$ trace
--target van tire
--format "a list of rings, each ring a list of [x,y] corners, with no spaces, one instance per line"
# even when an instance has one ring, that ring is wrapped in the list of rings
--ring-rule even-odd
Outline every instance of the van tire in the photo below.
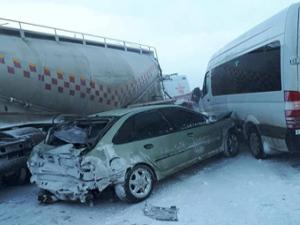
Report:
[[[252,128],[249,133],[249,139],[248,141],[250,150],[253,156],[257,159],[264,159],[266,158],[266,154],[265,154],[263,145],[261,137],[258,131],[254,128]]]

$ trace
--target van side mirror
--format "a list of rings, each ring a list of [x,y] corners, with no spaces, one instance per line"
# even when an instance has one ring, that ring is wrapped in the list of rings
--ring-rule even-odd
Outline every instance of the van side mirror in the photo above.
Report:
[[[202,97],[202,92],[199,87],[197,87],[192,91],[192,95],[191,99],[192,101],[197,103],[199,102],[201,97]]]

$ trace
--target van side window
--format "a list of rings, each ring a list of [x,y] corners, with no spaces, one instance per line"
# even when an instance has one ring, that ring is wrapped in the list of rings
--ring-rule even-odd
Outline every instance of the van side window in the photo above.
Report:
[[[211,72],[211,77],[212,93],[214,96],[234,94],[264,92],[281,91],[281,53],[280,42],[276,41],[252,51],[214,68]]]

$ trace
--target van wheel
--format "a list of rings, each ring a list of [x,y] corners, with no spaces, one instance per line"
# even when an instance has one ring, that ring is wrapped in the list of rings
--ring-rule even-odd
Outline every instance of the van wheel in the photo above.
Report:
[[[266,158],[266,154],[265,154],[262,141],[260,136],[256,129],[252,129],[250,132],[249,139],[249,147],[252,154],[256,159],[262,159]]]
[[[137,165],[130,171],[126,174],[125,183],[122,185],[116,185],[115,189],[116,193],[116,194],[120,200],[126,201],[132,203],[136,203],[144,200],[149,197],[149,196],[152,192],[155,180],[154,177],[152,170],[147,166],[143,165]]]
[[[239,140],[237,135],[234,131],[230,130],[227,135],[225,145],[224,154],[228,157],[232,157],[236,156],[239,152]]]

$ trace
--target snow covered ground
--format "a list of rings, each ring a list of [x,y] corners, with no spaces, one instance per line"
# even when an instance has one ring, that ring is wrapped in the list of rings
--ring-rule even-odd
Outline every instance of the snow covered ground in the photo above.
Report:
[[[161,222],[148,218],[143,214],[144,202],[135,205],[131,205],[117,201],[113,201],[107,197],[97,200],[93,208],[79,203],[57,203],[50,205],[39,205],[36,199],[38,189],[33,185],[5,188],[0,189],[0,224],[11,225],[21,224],[26,225],[70,224],[75,225],[153,225],[157,224],[208,225],[245,224],[254,225],[279,225],[300,224],[300,156],[289,155],[277,156],[267,160],[255,160],[245,149],[237,158],[230,159],[219,156],[181,172],[158,184],[148,202],[153,205],[166,206],[176,205],[179,209],[179,222]]]

